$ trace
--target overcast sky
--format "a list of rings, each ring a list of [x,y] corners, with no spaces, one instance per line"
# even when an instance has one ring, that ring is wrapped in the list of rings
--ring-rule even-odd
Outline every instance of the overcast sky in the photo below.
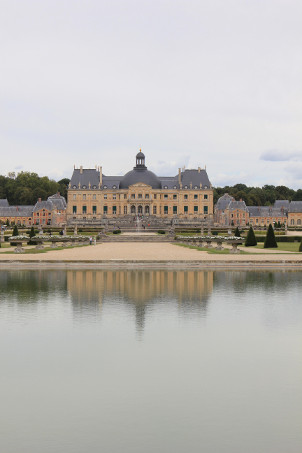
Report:
[[[102,165],[104,174],[124,174],[134,166],[136,153],[142,146],[148,168],[160,175],[175,175],[178,167],[196,168],[206,166],[211,183],[216,186],[239,183],[250,185],[283,184],[296,189],[302,186],[302,0],[41,0],[0,0],[0,175],[12,171],[32,171],[58,179],[71,176],[74,164],[87,168]]]

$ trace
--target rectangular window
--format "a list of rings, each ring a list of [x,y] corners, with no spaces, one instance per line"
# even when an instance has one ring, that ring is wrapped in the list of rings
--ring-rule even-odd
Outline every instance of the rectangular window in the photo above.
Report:
[[[108,207],[107,206],[103,206],[103,213],[106,214],[107,214],[108,210]]]
[[[107,199],[107,194],[104,194],[104,199]]]
[[[206,193],[204,196],[204,199],[208,199],[208,195]]]
[[[164,214],[168,214],[168,206],[164,206]]]
[[[194,213],[198,213],[198,206],[194,206]]]
[[[135,199],[135,194],[131,194],[131,198],[134,199]]]
[[[198,199],[198,195],[196,194],[194,194],[194,199]]]
[[[188,199],[188,195],[186,193],[184,196],[185,201],[186,200]]]
[[[149,194],[145,194],[145,198],[148,199],[149,199]]]
[[[141,199],[142,199],[142,194],[138,194],[138,198]]]
[[[157,199],[157,194],[154,194],[154,199]]]
[[[153,214],[156,215],[157,213],[157,207],[155,206],[153,206]]]
[[[164,199],[168,199],[168,194],[164,194]]]
[[[204,214],[208,214],[208,206],[204,206],[203,210]]]
[[[173,196],[174,201],[175,200],[177,199],[177,195],[175,193]]]
[[[177,206],[173,206],[173,214],[177,214]]]
[[[86,200],[86,194],[83,194],[83,200]]]
[[[76,194],[73,194],[73,200],[76,200]]]
[[[124,199],[127,199],[127,194],[124,194]]]
[[[184,213],[188,213],[188,206],[184,206]]]
[[[96,200],[96,194],[93,194],[93,200]]]
[[[95,214],[97,213],[97,206],[92,206],[92,213]]]
[[[112,213],[115,214],[116,214],[117,208],[116,210],[116,206],[113,206],[112,209]]]
[[[116,194],[113,194],[113,200],[116,200]]]
[[[87,213],[87,207],[88,206],[84,205],[82,207],[82,213],[85,214]]]
[[[127,215],[127,206],[124,206],[124,214]]]

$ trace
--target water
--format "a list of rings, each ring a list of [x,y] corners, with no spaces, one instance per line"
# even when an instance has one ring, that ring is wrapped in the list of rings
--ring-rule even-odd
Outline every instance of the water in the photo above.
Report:
[[[112,271],[74,270],[64,271],[0,271],[0,451],[6,453],[71,453],[96,452],[115,453],[194,452],[217,453],[302,453],[302,360],[301,356],[302,318],[302,271],[233,272],[146,270]]]

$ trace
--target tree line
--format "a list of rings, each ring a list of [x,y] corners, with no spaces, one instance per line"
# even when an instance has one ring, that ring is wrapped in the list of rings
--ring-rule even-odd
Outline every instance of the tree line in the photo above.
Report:
[[[39,198],[46,200],[48,196],[52,195],[58,192],[67,199],[67,190],[70,179],[66,178],[57,181],[49,179],[47,176],[40,177],[38,174],[30,172],[21,172],[14,178],[3,176],[0,175],[0,199],[8,199],[10,205],[34,205]],[[226,193],[232,196],[237,200],[243,199],[247,206],[259,206],[272,205],[278,199],[284,199],[292,201],[302,201],[302,189],[294,190],[284,186],[265,185],[261,188],[257,187],[249,187],[244,184],[237,184],[233,186],[218,187],[214,188],[214,203],[216,203],[219,197]]]
[[[237,184],[233,186],[218,187],[214,188],[214,203],[216,203],[219,197],[226,193],[235,198],[237,201],[241,199],[245,202],[247,206],[268,206],[273,204],[277,200],[302,201],[302,189],[294,190],[284,186],[264,185],[262,188],[258,187],[249,187],[244,184]]]
[[[46,176],[40,177],[38,174],[30,172],[21,172],[14,178],[3,176],[0,175],[0,199],[7,199],[10,205],[33,205],[37,202],[38,198],[45,200],[50,196],[58,192],[66,198],[67,196],[67,188],[70,180],[66,178],[56,181],[50,179]]]

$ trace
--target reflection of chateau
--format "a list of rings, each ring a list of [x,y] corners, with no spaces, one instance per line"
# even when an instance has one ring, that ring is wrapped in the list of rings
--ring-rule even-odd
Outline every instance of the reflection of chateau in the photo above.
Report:
[[[75,310],[90,310],[94,311],[109,299],[111,302],[113,297],[124,300],[135,307],[138,330],[142,330],[144,325],[145,312],[148,305],[164,297],[168,297],[177,301],[182,310],[191,310],[193,305],[195,311],[198,307],[202,311],[206,310],[207,300],[213,289],[213,271],[202,271],[192,270],[188,271],[158,270],[96,270],[69,270],[67,273],[67,289],[71,295],[73,306]]]

